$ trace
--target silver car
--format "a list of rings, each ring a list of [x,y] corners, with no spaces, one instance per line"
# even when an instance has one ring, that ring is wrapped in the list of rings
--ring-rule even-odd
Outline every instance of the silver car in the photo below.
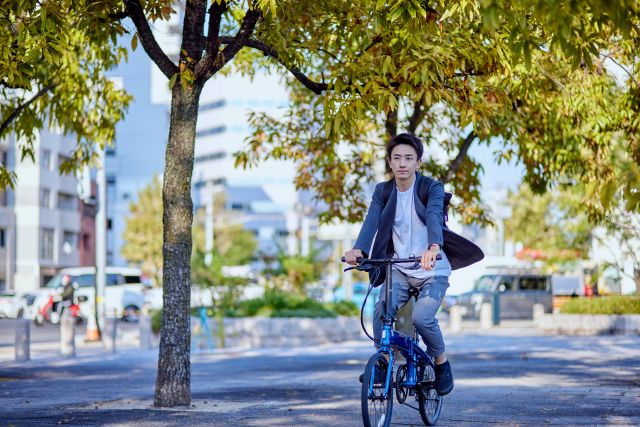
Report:
[[[532,319],[534,304],[542,304],[548,313],[552,312],[553,306],[553,296],[550,276],[541,274],[529,273],[496,273],[482,276],[475,283],[473,289],[460,295],[457,299],[457,304],[461,306],[464,317],[478,318],[482,303],[487,302],[494,303],[495,297],[499,302],[500,319]]]

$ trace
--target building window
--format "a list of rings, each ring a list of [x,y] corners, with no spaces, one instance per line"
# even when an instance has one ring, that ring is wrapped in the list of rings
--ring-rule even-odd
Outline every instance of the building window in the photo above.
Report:
[[[231,209],[234,210],[242,210],[244,208],[243,204],[239,203],[232,203],[231,205]]]
[[[110,230],[112,229],[112,219],[108,218],[110,219],[107,219],[107,229]]]
[[[226,178],[218,178],[210,181],[212,185],[222,185],[226,184]]]
[[[45,208],[50,209],[52,205],[51,202],[51,193],[50,189],[42,188],[41,187],[40,194],[40,206]]]
[[[105,154],[109,156],[113,156],[116,155],[116,149],[115,144],[110,144],[112,145],[107,145],[105,148]]]
[[[43,228],[41,238],[41,258],[47,260],[53,260],[54,252],[54,230],[47,228]]]
[[[205,111],[221,108],[225,106],[226,104],[226,100],[222,99],[220,100],[203,104],[200,105],[199,110],[200,112]]]
[[[226,130],[226,126],[216,126],[218,127],[214,127],[200,130],[196,132],[196,137],[202,137],[209,136],[222,133]]]
[[[6,246],[6,244],[5,229],[1,228],[0,229],[0,248],[5,248]]]
[[[63,235],[63,239],[62,248],[63,253],[68,255],[72,253],[73,250],[77,248],[77,234],[73,232],[69,231],[64,231]]]
[[[64,193],[58,193],[58,208],[65,210],[77,210],[77,198],[76,196]]]
[[[198,163],[208,161],[221,159],[226,157],[226,153],[222,151],[217,152],[198,156],[195,158],[195,162]]]
[[[42,152],[41,167],[42,169],[51,170],[52,158],[52,154],[51,150],[45,149],[43,149]]]

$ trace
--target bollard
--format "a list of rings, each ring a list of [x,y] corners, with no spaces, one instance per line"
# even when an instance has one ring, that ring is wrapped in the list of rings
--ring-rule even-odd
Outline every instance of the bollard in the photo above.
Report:
[[[500,295],[501,294],[497,292],[493,294],[493,298],[492,315],[493,325],[495,326],[499,326],[500,324],[501,314]]]
[[[104,329],[102,334],[102,338],[103,346],[106,351],[110,353],[116,353],[116,345],[117,323],[117,319],[113,318],[106,318],[104,322]]]
[[[150,349],[153,347],[152,332],[152,328],[151,317],[147,314],[142,314],[139,319],[140,348],[145,349]]]
[[[75,329],[76,319],[73,317],[63,314],[63,315],[60,321],[60,352],[62,357],[75,357],[76,353],[75,344]]]
[[[537,303],[533,305],[533,318],[534,324],[537,324],[541,318],[542,318],[545,313],[545,309],[543,304]]]
[[[15,326],[15,361],[26,361],[30,360],[30,324],[28,320],[24,319],[17,319]]]
[[[491,303],[485,302],[487,303],[482,303],[480,310],[480,326],[482,330],[490,329],[493,325],[493,311]]]
[[[449,330],[452,332],[460,332],[462,328],[462,322],[461,307],[458,305],[454,305],[450,308],[449,317]]]

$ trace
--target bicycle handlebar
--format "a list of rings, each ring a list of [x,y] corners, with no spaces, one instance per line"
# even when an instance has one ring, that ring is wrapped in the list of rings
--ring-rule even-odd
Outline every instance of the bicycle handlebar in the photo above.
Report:
[[[393,264],[402,263],[417,262],[421,262],[422,258],[421,256],[412,256],[414,257],[402,258],[386,258],[378,259],[360,258],[356,258],[356,262],[358,265],[367,264],[382,264],[389,263]],[[436,260],[441,260],[442,258],[441,254],[436,255]],[[342,257],[341,260],[342,262],[346,262],[345,257]]]

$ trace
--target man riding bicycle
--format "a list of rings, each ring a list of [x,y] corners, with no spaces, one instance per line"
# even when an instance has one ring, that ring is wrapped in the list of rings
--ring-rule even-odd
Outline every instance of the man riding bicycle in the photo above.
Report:
[[[422,175],[418,171],[424,150],[421,140],[412,134],[403,133],[392,138],[386,148],[387,160],[394,177],[393,188],[385,193],[385,183],[380,183],[376,186],[366,218],[353,249],[345,252],[345,262],[355,266],[357,258],[367,257],[370,252],[372,258],[407,258],[413,256],[421,256],[421,265],[394,265],[392,272],[392,303],[388,305],[389,314],[394,318],[397,310],[409,301],[411,287],[420,292],[412,313],[413,324],[427,346],[427,353],[434,358],[436,379],[435,388],[438,395],[446,395],[452,391],[454,384],[450,365],[445,353],[445,345],[436,315],[447,290],[452,269],[452,264],[443,249],[443,215],[445,194],[443,184]],[[385,293],[384,288],[376,305],[374,317],[374,339],[379,342],[382,331],[383,302]],[[421,185],[428,189],[426,207],[421,198]],[[458,244],[467,239],[455,235]],[[383,281],[378,276],[373,284],[379,284]],[[472,257],[481,256],[476,253]]]

